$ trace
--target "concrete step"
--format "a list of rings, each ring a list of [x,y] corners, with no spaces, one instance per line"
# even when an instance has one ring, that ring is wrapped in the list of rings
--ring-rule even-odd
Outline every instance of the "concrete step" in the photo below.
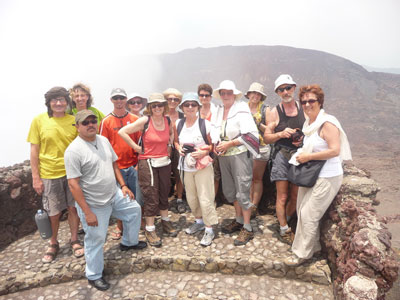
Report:
[[[110,234],[115,226],[109,226],[109,233],[104,251],[106,274],[121,275],[144,272],[148,269],[177,271],[182,272],[199,272],[244,275],[267,275],[271,277],[294,279],[326,285],[331,285],[331,273],[325,259],[321,257],[313,259],[310,263],[294,268],[289,268],[283,263],[284,259],[290,255],[290,246],[278,240],[277,235],[273,228],[276,224],[276,218],[270,215],[259,216],[251,222],[256,237],[246,245],[237,247],[233,245],[233,239],[237,236],[224,234],[220,230],[221,226],[216,227],[217,236],[212,245],[205,248],[199,244],[202,233],[190,237],[183,230],[195,220],[190,213],[178,214],[171,212],[171,219],[176,227],[180,232],[176,238],[164,237],[162,248],[149,247],[141,251],[134,251],[120,252],[119,247],[119,241],[112,240]],[[42,240],[37,232],[21,239],[8,246],[0,254],[0,295],[52,284],[66,282],[84,277],[84,270],[85,262],[84,257],[78,259],[73,256],[69,244],[69,228],[67,222],[61,222],[59,238],[61,249],[55,261],[50,264],[42,264],[41,259],[48,243]],[[227,205],[218,208],[220,225],[234,216],[234,207]],[[146,240],[141,232],[140,240]]]
[[[107,299],[151,300],[168,299],[205,299],[214,300],[218,299],[233,300],[246,299],[259,300],[263,299],[286,300],[315,300],[319,299],[334,300],[332,290],[329,286],[286,279],[272,278],[267,275],[228,275],[217,273],[181,272],[165,271],[167,270],[155,271],[150,269],[140,274],[132,273],[125,275],[107,275],[106,279],[111,285],[110,289],[105,292],[99,291],[89,285],[87,280],[83,279],[41,287],[6,295],[0,296],[0,300],[45,300],[52,299],[56,300],[63,299],[94,299],[98,300]]]

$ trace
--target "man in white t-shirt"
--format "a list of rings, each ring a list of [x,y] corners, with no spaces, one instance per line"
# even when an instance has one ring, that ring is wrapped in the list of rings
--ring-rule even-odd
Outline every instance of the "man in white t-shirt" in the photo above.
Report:
[[[121,251],[126,251],[132,249],[140,250],[146,247],[147,243],[138,240],[141,216],[141,210],[132,193],[126,185],[116,162],[118,158],[107,138],[97,135],[98,124],[97,119],[93,112],[89,110],[81,110],[75,116],[76,127],[79,135],[66,149],[64,157],[68,184],[76,202],[76,206],[85,234],[85,242],[86,276],[90,284],[99,290],[106,290],[111,286],[105,280],[103,276],[104,263],[103,250],[111,213],[123,222],[125,228],[120,246]],[[117,187],[117,181],[122,188]]]

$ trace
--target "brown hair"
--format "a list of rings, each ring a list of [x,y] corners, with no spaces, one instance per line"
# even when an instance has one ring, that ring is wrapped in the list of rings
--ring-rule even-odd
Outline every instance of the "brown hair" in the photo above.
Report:
[[[47,106],[49,118],[53,116],[53,112],[50,105],[51,100],[56,98],[59,97],[64,97],[66,100],[69,107],[71,104],[71,99],[70,99],[68,91],[63,87],[54,87],[45,93],[47,94],[43,95],[45,96],[45,105]]]
[[[168,115],[169,111],[169,106],[168,108],[167,102],[154,102],[152,103],[148,103],[146,106],[146,108],[143,112],[144,115],[152,116],[153,112],[152,114],[151,105],[154,103],[161,103],[164,105],[163,116]]]
[[[315,84],[311,85],[301,86],[299,92],[299,100],[301,101],[302,99],[306,93],[312,93],[316,95],[317,99],[320,104],[320,107],[323,108],[324,100],[324,93],[321,87],[317,84]]]
[[[198,89],[197,93],[199,94],[201,90],[202,90],[206,91],[210,93],[211,96],[213,92],[213,91],[212,87],[208,84],[206,83],[202,83],[204,84],[200,84],[198,87]]]
[[[86,104],[86,108],[89,108],[93,102],[93,96],[91,95],[91,91],[89,87],[82,83],[78,83],[74,85],[69,91],[71,98],[73,99],[77,90],[81,90],[87,94],[88,94],[88,100]],[[75,108],[76,106],[75,102],[73,100],[72,102],[72,108]]]

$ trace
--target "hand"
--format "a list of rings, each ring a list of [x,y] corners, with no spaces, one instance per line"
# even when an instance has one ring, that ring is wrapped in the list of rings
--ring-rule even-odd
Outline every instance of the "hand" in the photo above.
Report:
[[[223,141],[218,144],[217,143],[216,150],[217,154],[223,154],[232,146],[232,142],[230,141]]]
[[[90,209],[89,212],[86,213],[85,216],[86,221],[88,226],[93,226],[97,227],[98,225],[98,221],[96,216]]]
[[[289,127],[285,128],[286,129],[280,132],[279,133],[279,137],[280,139],[285,138],[290,138],[292,134],[296,132],[296,130],[291,128],[287,128]]]
[[[134,200],[135,198],[135,197],[131,190],[125,185],[124,185],[121,190],[122,190],[122,192],[125,198],[128,195],[131,200]]]
[[[33,179],[33,184],[32,184],[34,189],[38,195],[42,195],[43,191],[44,191],[44,187],[43,182],[41,179],[42,178],[36,178],[38,179]]]
[[[140,154],[144,154],[142,152],[142,147],[141,147],[137,145],[134,147],[134,151]]]
[[[208,153],[208,151],[206,150],[197,149],[196,151],[191,153],[192,157],[196,159],[200,159],[207,155]]]
[[[304,153],[299,153],[301,154],[297,155],[296,160],[301,164],[305,163],[311,160],[310,154]]]
[[[292,141],[292,144],[298,148],[302,146],[304,136],[303,137],[302,135],[300,139],[296,141]]]
[[[181,145],[178,145],[176,144],[177,147],[176,148],[180,155],[181,156],[185,156],[185,152],[184,154],[183,149]]]

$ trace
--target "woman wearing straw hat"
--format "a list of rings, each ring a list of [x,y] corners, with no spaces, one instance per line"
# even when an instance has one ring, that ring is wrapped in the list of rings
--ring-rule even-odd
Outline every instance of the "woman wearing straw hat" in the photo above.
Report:
[[[126,109],[131,113],[139,117],[143,116],[142,115],[142,110],[146,107],[147,101],[147,99],[141,96],[137,93],[131,93],[128,98],[127,104],[126,105]]]
[[[247,104],[239,101],[242,95],[240,91],[236,89],[235,84],[229,80],[224,80],[213,93],[213,97],[222,100],[223,105],[218,107],[215,114],[211,116],[212,130],[212,141],[216,144],[215,151],[219,156],[219,160],[221,172],[222,186],[224,195],[229,202],[234,204],[236,217],[230,224],[222,228],[223,233],[231,233],[241,230],[238,236],[234,241],[234,246],[243,245],[255,237],[250,224],[251,208],[253,205],[250,200],[250,190],[252,178],[252,161],[250,158],[249,152],[254,155],[259,154],[259,146],[258,131]]]
[[[252,211],[251,218],[255,217],[257,212],[257,208],[263,193],[263,177],[269,157],[270,151],[270,145],[265,144],[263,137],[264,132],[266,127],[265,122],[266,111],[270,109],[264,103],[266,96],[263,85],[257,82],[253,82],[250,86],[245,96],[249,100],[248,104],[252,115],[258,129],[259,134],[260,152],[260,156],[253,156],[253,172],[252,183],[250,193],[250,198],[254,206],[250,207]]]
[[[175,187],[177,199],[176,201],[178,213],[183,213],[186,211],[186,207],[182,199],[183,195],[183,185],[180,179],[178,168],[179,154],[177,150],[173,146],[171,157],[171,167],[175,183]],[[175,124],[176,121],[184,116],[182,112],[178,112],[178,106],[182,99],[182,93],[178,90],[174,88],[167,88],[163,93],[164,97],[168,102],[168,111],[167,116],[171,119],[171,124]]]
[[[154,93],[150,95],[147,105],[148,116],[146,115],[140,118],[136,121],[120,129],[119,134],[135,151],[139,153],[138,172],[139,184],[143,195],[144,203],[144,214],[146,223],[145,230],[145,236],[151,246],[157,247],[161,247],[161,239],[157,234],[155,230],[155,217],[160,211],[162,230],[167,234],[173,237],[177,235],[177,231],[173,227],[168,215],[168,195],[170,187],[170,180],[171,166],[169,156],[173,139],[173,129],[165,115],[168,111],[167,102],[161,93]],[[133,141],[129,135],[142,130],[142,144],[140,146]]]
[[[198,95],[192,92],[183,94],[183,99],[178,108],[185,114],[185,118],[178,120],[174,129],[175,147],[180,154],[180,161],[178,168],[181,174],[181,179],[184,184],[188,203],[195,218],[195,222],[184,231],[191,235],[197,232],[205,230],[203,237],[199,243],[205,247],[211,245],[212,241],[215,237],[212,226],[218,224],[218,218],[214,203],[214,174],[212,160],[209,154],[212,149],[210,133],[210,122],[197,116],[201,106]]]

